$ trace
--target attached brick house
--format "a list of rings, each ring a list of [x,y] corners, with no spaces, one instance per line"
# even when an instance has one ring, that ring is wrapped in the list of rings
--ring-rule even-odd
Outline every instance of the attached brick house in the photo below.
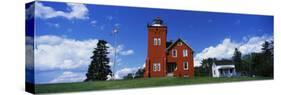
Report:
[[[148,31],[148,47],[146,60],[144,77],[163,77],[167,76],[182,77],[193,77],[194,75],[194,70],[193,51],[191,47],[183,40],[179,38],[175,41],[167,41],[167,27],[159,17],[155,18],[152,23],[147,25]]]

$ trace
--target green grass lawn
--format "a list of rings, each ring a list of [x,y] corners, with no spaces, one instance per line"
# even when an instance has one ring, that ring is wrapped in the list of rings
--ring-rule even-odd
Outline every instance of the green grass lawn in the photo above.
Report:
[[[49,93],[68,92],[81,91],[100,90],[119,89],[137,88],[144,87],[153,87],[179,85],[199,84],[210,83],[232,82],[243,81],[256,80],[260,80],[271,79],[273,78],[257,77],[253,78],[251,77],[247,77],[227,78],[219,78],[205,77],[185,78],[164,77],[163,77],[161,78],[154,78],[140,79],[124,80],[104,81],[87,82],[71,83],[48,84],[44,84],[36,85],[35,88],[35,92],[38,93]]]

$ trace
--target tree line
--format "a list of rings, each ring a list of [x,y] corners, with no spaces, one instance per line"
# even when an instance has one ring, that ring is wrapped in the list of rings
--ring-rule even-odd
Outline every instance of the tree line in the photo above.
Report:
[[[132,73],[130,73],[123,77],[123,79],[130,79],[143,78],[144,77],[144,73],[145,69],[144,68],[140,68],[136,71],[138,72]]]
[[[195,67],[195,75],[198,76],[212,76],[212,65],[213,63],[218,61],[223,62],[227,62],[232,61],[230,62],[234,63],[236,71],[240,76],[249,76],[253,77],[254,76],[273,77],[274,71],[273,73],[274,67],[273,61],[274,55],[274,42],[272,41],[265,41],[262,45],[261,51],[260,53],[256,53],[254,52],[249,54],[245,54],[243,55],[236,47],[233,54],[233,55],[231,59],[224,59],[218,60],[215,58],[211,58],[203,59],[201,62],[202,65],[199,67]]]

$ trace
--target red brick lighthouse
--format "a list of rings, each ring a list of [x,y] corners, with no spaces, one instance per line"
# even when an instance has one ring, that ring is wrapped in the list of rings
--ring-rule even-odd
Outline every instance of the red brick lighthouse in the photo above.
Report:
[[[167,42],[167,27],[162,20],[158,17],[152,21],[152,23],[147,25],[148,31],[148,41],[147,56],[146,60],[144,77],[163,77],[167,76],[186,77],[192,77],[194,76],[194,72],[193,51],[190,47],[186,42],[180,38],[175,41],[171,41]]]

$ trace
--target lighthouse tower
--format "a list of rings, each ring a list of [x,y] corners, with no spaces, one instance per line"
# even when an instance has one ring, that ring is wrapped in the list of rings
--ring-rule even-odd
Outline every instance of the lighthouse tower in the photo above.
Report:
[[[146,65],[144,77],[152,77],[150,76],[157,77],[161,77],[165,76],[166,72],[166,49],[167,31],[167,26],[163,24],[165,23],[159,18],[161,17],[156,17],[151,23],[147,25],[148,33],[148,42],[147,55],[146,62],[145,67]]]

